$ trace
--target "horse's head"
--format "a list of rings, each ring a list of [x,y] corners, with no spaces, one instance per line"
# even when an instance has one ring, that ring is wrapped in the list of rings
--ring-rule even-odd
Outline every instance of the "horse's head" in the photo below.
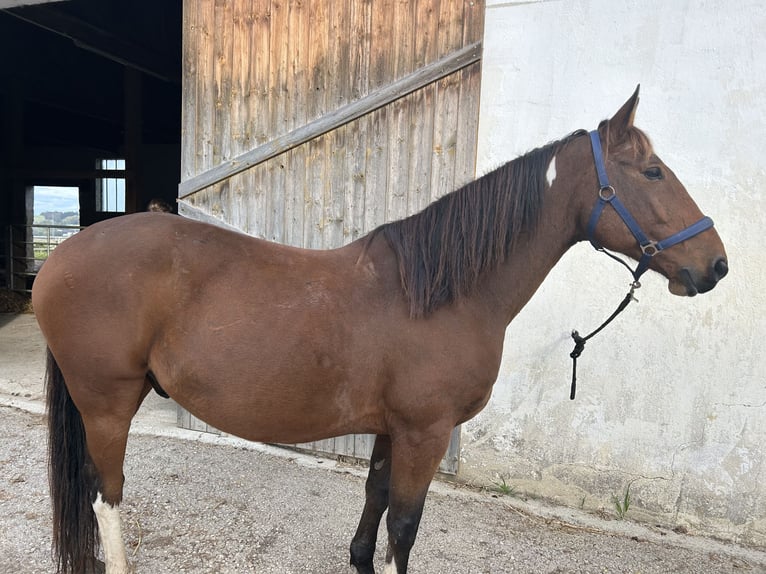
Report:
[[[673,294],[691,296],[711,290],[728,271],[726,254],[720,238],[712,226],[712,221],[704,216],[675,175],[653,151],[651,143],[644,133],[632,125],[638,101],[638,88],[635,93],[610,120],[603,121],[591,137],[592,148],[585,164],[589,173],[583,181],[591,182],[581,224],[586,236],[594,245],[622,253],[639,261],[636,278],[647,268],[657,271],[669,279],[669,289]],[[591,163],[598,165],[602,154],[605,175],[598,175]]]

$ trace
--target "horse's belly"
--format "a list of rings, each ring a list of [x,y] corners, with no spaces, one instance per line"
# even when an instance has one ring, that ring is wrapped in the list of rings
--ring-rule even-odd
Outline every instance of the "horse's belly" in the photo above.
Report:
[[[176,397],[171,392],[171,397],[195,416],[221,431],[252,441],[294,443],[308,442],[353,433],[380,433],[385,432],[378,417],[330,404],[326,404],[318,397],[310,407],[302,401],[294,402],[288,397],[283,397],[276,400],[271,395],[248,400],[235,397],[210,401],[191,396]]]
[[[353,369],[341,369],[328,364],[303,364],[300,360],[286,361],[282,368],[240,358],[229,357],[218,369],[201,368],[195,372],[193,365],[160,383],[170,396],[195,416],[222,431],[250,440],[265,442],[307,442],[352,433],[383,433],[383,414],[374,379],[369,373],[355,373]]]

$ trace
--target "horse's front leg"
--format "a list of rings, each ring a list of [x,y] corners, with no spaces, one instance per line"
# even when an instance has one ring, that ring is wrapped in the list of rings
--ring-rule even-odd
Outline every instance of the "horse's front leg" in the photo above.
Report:
[[[366,497],[364,508],[356,533],[352,541],[350,549],[351,558],[350,562],[356,569],[359,574],[374,574],[373,561],[379,525],[383,514],[388,506],[391,463],[391,441],[389,435],[377,435],[370,461],[370,467],[365,489]]]
[[[410,552],[416,537],[429,485],[448,446],[452,428],[431,428],[425,432],[417,430],[407,431],[403,434],[394,436],[392,444],[392,463],[387,522],[389,541],[385,563],[384,574],[406,574]]]

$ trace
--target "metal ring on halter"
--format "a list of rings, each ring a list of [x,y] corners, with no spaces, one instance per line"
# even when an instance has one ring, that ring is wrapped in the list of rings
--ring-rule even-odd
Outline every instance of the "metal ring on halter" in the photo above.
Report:
[[[610,185],[606,185],[601,187],[598,192],[599,198],[603,201],[609,202],[616,196],[616,192],[614,188]]]
[[[648,257],[652,257],[657,254],[660,250],[657,246],[657,242],[653,241],[649,241],[651,242],[641,245],[640,246],[641,250],[644,255]]]

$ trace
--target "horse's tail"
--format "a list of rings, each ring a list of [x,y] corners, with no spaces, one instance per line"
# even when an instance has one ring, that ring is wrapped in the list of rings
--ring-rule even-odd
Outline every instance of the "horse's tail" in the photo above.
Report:
[[[93,476],[89,470],[89,461],[82,418],[74,403],[66,386],[63,375],[49,348],[47,354],[46,383],[49,443],[49,478],[52,504],[53,526],[53,551],[58,573],[67,574],[82,573],[93,567],[98,534],[96,517],[92,507],[94,489]]]

